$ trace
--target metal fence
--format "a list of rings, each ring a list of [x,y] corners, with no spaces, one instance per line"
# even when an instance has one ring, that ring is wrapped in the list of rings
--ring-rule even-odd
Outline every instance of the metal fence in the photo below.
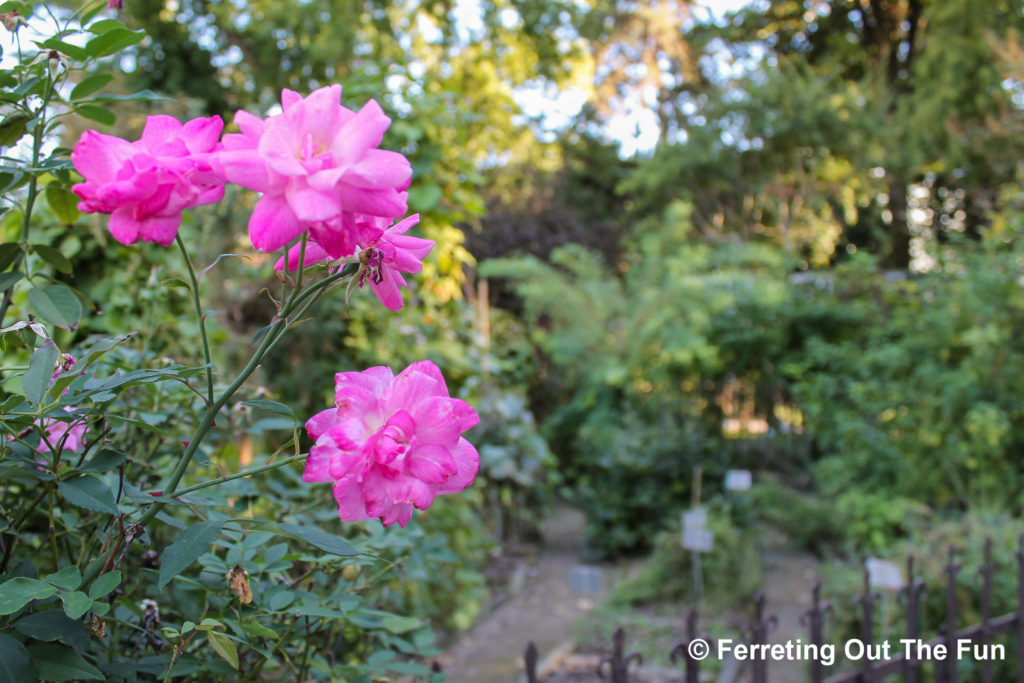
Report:
[[[826,677],[822,657],[808,657],[808,680],[812,683],[876,683],[896,674],[904,682],[919,683],[925,670],[936,683],[957,683],[960,651],[966,646],[973,652],[999,653],[1001,645],[993,645],[994,638],[1013,633],[1016,647],[1014,680],[1024,683],[1024,539],[1021,535],[1016,553],[1016,609],[1010,613],[992,618],[993,575],[996,568],[992,558],[992,541],[986,539],[982,564],[978,572],[980,580],[980,623],[958,629],[957,583],[961,568],[951,545],[944,567],[945,621],[938,628],[939,636],[922,641],[922,598],[926,584],[915,572],[913,557],[907,557],[905,580],[899,594],[904,607],[903,640],[914,643],[884,657],[859,657],[856,669]],[[687,613],[684,639],[669,652],[671,661],[678,664],[686,683],[698,683],[702,664],[715,642],[700,633],[697,611],[691,608]],[[596,675],[613,683],[629,683],[643,660],[639,653],[626,651],[626,632],[620,627],[615,632],[612,646],[596,667]],[[832,646],[838,664],[845,649],[825,639],[827,614],[835,608],[822,597],[822,584],[816,581],[811,588],[811,605],[801,620],[808,630],[810,652],[821,652],[823,646]],[[774,615],[766,614],[763,594],[754,598],[751,619],[743,633],[743,642],[748,645],[770,647],[769,634],[777,622]],[[863,589],[856,601],[861,629],[858,639],[863,644],[875,644],[874,622],[880,594],[874,591],[865,568]],[[753,656],[748,659],[752,683],[769,682],[769,656]],[[528,683],[538,683],[538,651],[531,641],[524,654],[525,676]],[[980,666],[979,676],[983,683],[993,683],[993,657],[975,657]],[[767,652],[762,648],[753,647],[752,652]]]

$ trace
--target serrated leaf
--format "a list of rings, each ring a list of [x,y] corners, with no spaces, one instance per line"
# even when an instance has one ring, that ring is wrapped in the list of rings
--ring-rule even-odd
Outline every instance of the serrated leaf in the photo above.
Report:
[[[17,577],[0,584],[0,615],[10,614],[17,611],[33,600],[46,598],[55,594],[58,590],[53,586],[40,580],[24,577]]]
[[[74,87],[69,97],[73,101],[82,99],[91,95],[104,87],[114,79],[114,75],[107,73],[96,73],[84,79]]]
[[[51,38],[41,43],[42,47],[55,50],[68,56],[77,61],[86,61],[89,57],[89,53],[81,47],[60,40],[56,38]]]
[[[77,209],[78,196],[60,185],[49,185],[46,189],[45,194],[48,204],[59,221],[67,226],[76,222],[80,215]],[[70,262],[64,272],[71,273]]]
[[[102,473],[110,471],[118,467],[127,460],[127,454],[110,448],[104,448],[77,469],[83,472],[91,472]]]
[[[71,331],[75,329],[82,314],[82,307],[80,302],[73,292],[64,285],[55,284],[33,288],[29,294],[29,300],[39,316],[58,326]]]
[[[0,124],[0,147],[9,147],[13,145],[26,133],[27,125],[31,119],[28,115],[20,114],[15,114],[4,119]]]
[[[77,113],[84,117],[105,125],[113,125],[116,121],[116,115],[108,109],[92,104],[80,104],[74,109]]]
[[[112,491],[101,479],[91,476],[83,476],[59,483],[58,487],[63,498],[72,504],[89,510],[116,515],[119,513]]]
[[[47,263],[54,267],[57,271],[68,274],[72,272],[73,268],[71,263],[57,248],[47,245],[33,245],[32,250]]]
[[[98,58],[110,55],[136,44],[145,38],[145,31],[132,31],[126,28],[115,27],[91,39],[86,43],[85,50],[91,56]]]
[[[29,367],[22,378],[23,391],[27,399],[32,403],[37,405],[41,403],[49,388],[59,355],[59,351],[51,339],[47,339],[41,346],[34,351],[30,359]]]
[[[114,590],[120,585],[122,578],[120,570],[115,570],[99,576],[89,588],[88,594],[91,599],[97,600],[106,596]]]
[[[72,649],[59,645],[47,643],[37,643],[28,647],[29,653],[36,666],[40,679],[52,681],[104,680],[104,676],[100,671]]]
[[[63,604],[66,615],[71,619],[77,620],[81,617],[91,608],[93,600],[85,593],[77,590],[69,593],[61,593],[60,597]]]
[[[206,636],[208,641],[213,648],[231,667],[237,670],[239,665],[237,650],[233,641],[225,635],[216,631],[206,631]]]
[[[10,272],[6,273],[0,273],[0,293],[4,292],[7,290],[23,278],[23,274],[20,272]]]
[[[80,570],[76,565],[71,565],[44,577],[45,581],[60,588],[71,591],[78,589],[82,581],[82,575]]]
[[[28,651],[20,642],[4,634],[0,634],[0,680],[16,683],[35,683],[39,678]]]
[[[71,619],[60,609],[50,609],[23,616],[14,623],[14,628],[21,633],[37,640],[44,641],[51,641],[58,640],[78,649],[84,649],[88,647],[89,641],[89,635],[84,625],[80,622]]]
[[[191,526],[183,531],[173,543],[165,549],[161,556],[161,563],[158,582],[158,587],[162,588],[174,577],[182,572],[206,552],[220,534],[223,521],[208,520]]]

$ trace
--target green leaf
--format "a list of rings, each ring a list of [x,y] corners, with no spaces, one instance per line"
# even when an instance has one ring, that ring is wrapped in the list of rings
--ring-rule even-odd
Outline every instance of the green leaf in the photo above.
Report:
[[[197,559],[207,551],[209,547],[219,536],[223,525],[223,520],[210,520],[195,524],[184,530],[172,544],[165,549],[161,556],[161,563],[158,582],[158,587],[162,587],[192,564]]]
[[[66,225],[74,224],[81,214],[77,211],[78,196],[58,184],[48,185],[45,191],[46,200],[54,214],[60,222]],[[62,272],[71,273],[70,262],[67,270]],[[45,259],[45,255],[39,254]]]
[[[60,609],[49,609],[21,617],[13,624],[15,629],[25,635],[40,641],[51,641],[58,640],[78,649],[86,649],[89,644],[89,635],[84,625],[80,622],[71,619]]]
[[[4,292],[23,278],[23,274],[20,272],[9,272],[7,273],[0,273],[0,293]]]
[[[57,248],[47,245],[33,245],[32,250],[47,263],[54,267],[57,271],[70,274],[73,269],[71,262]]]
[[[274,594],[269,601],[269,609],[276,611],[284,609],[294,601],[295,597],[294,593],[286,590]]]
[[[29,300],[39,316],[60,327],[72,331],[77,327],[78,321],[82,314],[82,305],[76,296],[67,286],[57,284],[33,288],[30,292]]]
[[[58,486],[61,495],[72,504],[90,510],[115,515],[119,513],[112,491],[101,479],[91,476],[82,476],[67,481],[61,482]]]
[[[12,683],[35,683],[39,678],[28,652],[20,642],[4,634],[0,634],[0,680]]]
[[[80,569],[74,565],[70,565],[56,572],[43,577],[45,581],[62,589],[73,591],[81,586],[82,576]]]
[[[64,610],[68,617],[76,620],[83,616],[91,607],[93,600],[85,593],[77,590],[69,593],[61,593],[60,597],[63,603]]]
[[[40,679],[50,681],[104,680],[103,674],[74,650],[64,646],[47,643],[36,643],[28,647],[29,653],[35,663]]]
[[[132,31],[125,28],[115,27],[86,42],[85,50],[88,54],[96,58],[110,55],[140,42],[145,36],[145,31]]]
[[[4,119],[0,124],[0,147],[9,147],[13,145],[25,134],[28,122],[32,119],[28,115],[20,114],[14,114]]]
[[[340,538],[315,528],[303,527],[293,524],[278,524],[280,530],[286,534],[305,541],[326,552],[339,556],[352,556],[358,554],[347,542]]]
[[[290,538],[307,542],[331,554],[342,556],[351,556],[359,554],[345,541],[335,536],[314,528],[303,527],[293,524],[281,524],[268,520],[258,520],[243,518],[236,518],[225,521],[237,524],[245,528],[271,533]]]
[[[55,594],[58,590],[53,586],[40,580],[23,577],[17,577],[0,584],[0,615],[10,614],[17,611],[33,600],[46,598]]]
[[[134,102],[145,102],[172,101],[172,98],[160,95],[150,90],[146,89],[130,94],[124,94],[106,93],[97,95],[83,102],[96,103],[133,101]]]
[[[423,621],[416,618],[389,614],[381,617],[381,624],[387,630],[395,634],[402,634],[418,628],[423,625]]]
[[[97,600],[106,596],[114,590],[120,585],[122,578],[120,570],[115,570],[99,576],[89,588],[88,594],[91,599]]]
[[[91,95],[104,87],[114,79],[113,75],[109,73],[96,73],[84,79],[74,87],[69,97],[73,101],[82,99]]]
[[[275,401],[263,399],[255,399],[253,400],[242,401],[242,405],[253,407],[285,415],[297,421],[296,417],[292,408],[282,403]]]
[[[98,122],[105,125],[113,125],[116,121],[116,115],[108,109],[92,104],[80,104],[74,109],[77,113],[84,117]]]
[[[104,448],[77,469],[83,472],[91,472],[102,473],[110,471],[118,467],[127,460],[127,454],[110,448]]]
[[[215,651],[233,668],[237,670],[239,665],[238,654],[234,642],[224,634],[211,630],[206,632],[206,636],[208,641]]]
[[[87,27],[88,31],[96,35],[102,34],[118,28],[125,28],[125,24],[117,19],[103,19],[92,24]]]
[[[41,346],[34,351],[31,357],[28,369],[22,379],[24,394],[30,402],[37,405],[41,403],[49,388],[59,355],[59,351],[52,340],[48,339]]]
[[[0,244],[0,271],[4,271],[14,263],[21,251],[21,245],[15,242],[9,242]]]
[[[89,57],[89,53],[83,48],[60,40],[56,38],[51,38],[41,43],[42,47],[59,51],[77,61],[86,61]]]

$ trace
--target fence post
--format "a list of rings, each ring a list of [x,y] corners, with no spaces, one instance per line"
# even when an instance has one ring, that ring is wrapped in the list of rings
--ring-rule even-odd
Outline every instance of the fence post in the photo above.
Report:
[[[524,653],[525,675],[526,673],[527,683],[537,683],[537,674],[538,652],[534,642],[530,641],[527,646]]]
[[[755,615],[754,622],[750,625],[751,639],[754,644],[767,644],[768,631],[777,623],[777,619],[773,614],[765,618],[764,614],[765,598],[764,594],[759,592],[755,598]],[[752,665],[753,683],[768,683],[767,673],[768,666],[766,657],[752,657]]]
[[[612,683],[628,683],[628,668],[630,663],[634,661],[640,664],[643,656],[637,652],[625,653],[625,635],[623,627],[618,627],[613,636],[613,650],[611,655],[604,658],[598,663],[597,673],[600,678],[605,679],[603,670],[606,663],[609,667]]]
[[[1018,549],[1016,554],[1017,562],[1017,612],[1016,616],[1017,638],[1018,672],[1018,683],[1024,683],[1024,533],[1018,536]]]
[[[670,659],[674,664],[681,655],[685,660],[686,683],[699,683],[700,660],[693,656],[689,646],[698,638],[697,627],[697,612],[695,607],[691,607],[687,614],[686,623],[686,635],[684,640],[674,645],[670,653]]]
[[[956,586],[957,572],[960,567],[955,561],[955,547],[950,543],[948,550],[948,559],[945,569],[947,585],[946,590],[946,626],[943,638],[947,656],[942,665],[938,667],[940,676],[938,680],[942,683],[956,683],[957,677],[956,638],[957,623],[956,610]]]
[[[906,639],[919,640],[921,631],[920,626],[920,600],[924,587],[924,581],[914,576],[914,556],[908,554],[907,561],[907,582],[902,591],[906,601]],[[919,683],[919,660],[910,656],[908,651],[908,656],[903,662],[903,675],[905,683]]]
[[[873,644],[873,619],[874,605],[877,595],[871,591],[870,576],[866,564],[863,573],[863,593],[858,599],[861,605],[861,640],[866,648]],[[861,666],[861,675],[858,680],[862,683],[873,683],[875,679],[873,673],[874,664],[868,657],[864,655]]]
[[[826,611],[832,608],[829,602],[821,600],[821,580],[816,580],[812,587],[812,605],[801,617],[801,623],[806,623],[809,627],[810,640],[814,650],[820,652],[824,639],[824,620]],[[811,683],[822,683],[824,676],[823,664],[820,657],[811,659],[810,666]]]
[[[978,640],[982,645],[986,645],[992,640],[991,629],[991,615],[992,565],[992,538],[986,538],[984,547],[983,563],[979,571],[982,579],[981,614],[982,621]],[[992,665],[989,657],[985,656],[982,661],[982,683],[992,683]]]

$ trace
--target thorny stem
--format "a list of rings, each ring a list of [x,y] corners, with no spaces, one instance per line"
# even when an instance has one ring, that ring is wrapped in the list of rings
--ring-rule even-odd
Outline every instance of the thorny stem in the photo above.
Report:
[[[199,285],[194,268],[186,247],[179,233],[175,236],[175,240],[183,256],[191,281],[191,287],[193,302],[197,319],[199,324],[206,368],[208,406],[214,402],[214,387],[211,356],[205,323],[205,318],[199,296]]]

